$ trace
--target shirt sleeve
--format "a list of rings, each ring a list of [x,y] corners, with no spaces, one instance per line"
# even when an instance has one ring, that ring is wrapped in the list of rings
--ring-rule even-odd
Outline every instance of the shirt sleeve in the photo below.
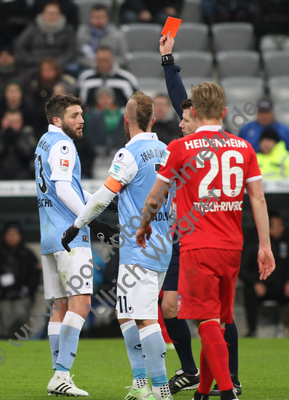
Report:
[[[59,140],[52,148],[48,160],[51,170],[51,174],[50,181],[67,181],[72,182],[72,175],[75,163],[76,157],[76,152],[75,147],[73,143],[67,140]]]
[[[93,194],[90,193],[85,190],[83,190],[84,197],[85,201],[85,204],[89,201]]]
[[[82,201],[72,187],[70,182],[62,181],[56,181],[55,184],[56,192],[59,199],[77,216],[79,215],[81,210],[84,206],[84,205]]]
[[[178,140],[173,140],[168,146],[162,158],[161,165],[157,177],[165,182],[169,182],[171,178],[175,177],[175,173],[179,171],[182,166],[182,153],[180,145],[181,142]]]
[[[248,183],[259,180],[262,180],[262,176],[258,163],[256,154],[252,146],[250,144],[251,155],[249,167],[248,172],[246,178],[246,183]]]
[[[115,180],[119,182],[124,186],[129,184],[133,180],[136,175],[138,171],[138,166],[132,154],[126,149],[122,147],[116,154],[112,162],[112,164],[109,170],[109,175]]]
[[[179,73],[182,69],[176,65],[168,65],[164,67],[166,84],[169,96],[172,102],[173,106],[179,117],[182,120],[183,111],[180,106],[182,102],[188,98],[187,93]]]
[[[112,201],[116,194],[103,185],[100,189],[93,194],[87,204],[82,209],[74,223],[77,228],[82,229],[85,225],[98,216],[99,216],[110,203]]]

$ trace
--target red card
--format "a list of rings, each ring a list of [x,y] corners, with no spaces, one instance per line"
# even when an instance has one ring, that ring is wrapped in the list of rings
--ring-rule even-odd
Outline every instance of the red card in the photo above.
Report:
[[[177,18],[171,17],[169,16],[167,19],[162,31],[162,35],[167,35],[167,34],[170,30],[171,34],[171,38],[175,38],[176,35],[182,20]]]

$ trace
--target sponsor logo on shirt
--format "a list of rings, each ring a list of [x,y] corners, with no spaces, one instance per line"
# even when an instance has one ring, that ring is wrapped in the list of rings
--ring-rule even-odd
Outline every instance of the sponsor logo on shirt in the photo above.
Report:
[[[178,295],[177,302],[177,311],[179,311],[181,307],[181,295]]]
[[[162,166],[166,166],[167,162],[171,152],[167,150],[166,149],[162,158],[161,164]]]
[[[82,241],[85,242],[89,242],[89,239],[87,235],[83,235],[82,237]]]
[[[60,150],[63,154],[67,154],[69,152],[69,148],[66,146],[62,146]]]
[[[69,160],[61,159],[60,160],[60,170],[66,172],[69,170]]]
[[[123,153],[119,153],[116,158],[117,158],[118,161],[120,161],[124,158],[124,154]]]
[[[117,162],[113,162],[113,163],[109,171],[110,175],[117,180],[120,180],[124,172],[125,168],[123,163]]]
[[[115,163],[113,166],[115,174],[116,173],[118,173],[121,167],[119,165],[115,165]]]

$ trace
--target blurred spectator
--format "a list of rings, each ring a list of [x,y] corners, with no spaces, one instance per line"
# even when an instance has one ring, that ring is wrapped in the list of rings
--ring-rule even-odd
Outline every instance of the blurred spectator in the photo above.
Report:
[[[289,179],[289,151],[286,150],[286,146],[284,141],[280,141],[278,134],[276,130],[272,128],[265,128],[261,136],[260,141],[260,149],[261,151],[257,153],[257,158],[260,169],[262,174],[263,180],[276,180]]]
[[[88,111],[84,116],[85,122],[84,129],[88,139],[94,148],[97,155],[108,155],[124,146],[126,142],[124,130],[124,125],[123,114],[120,109],[120,107],[115,104],[115,94],[113,89],[105,86],[96,90],[96,96],[95,106]]]
[[[23,232],[18,222],[9,221],[5,226],[0,249],[0,337],[8,339],[25,324],[29,322],[28,319],[33,305],[35,293],[40,280],[41,266],[33,252],[25,246],[23,239]]]
[[[35,138],[33,134],[33,130],[31,126],[25,126],[21,111],[7,111],[1,119],[0,142],[0,180],[14,180],[33,179],[34,175],[34,169],[33,165],[34,153],[36,142]]]
[[[158,139],[168,145],[171,140],[176,139],[180,136],[181,131],[179,127],[179,123],[175,116],[171,103],[169,96],[165,94],[158,94],[154,99],[154,117],[156,118],[156,122],[153,126],[153,131],[157,133]]]
[[[68,94],[67,87],[64,83],[56,83],[53,87],[52,95],[66,95]]]
[[[259,152],[260,148],[259,143],[261,135],[263,131],[266,127],[270,127],[276,130],[279,136],[280,140],[283,140],[286,144],[287,151],[289,148],[289,128],[285,124],[275,121],[273,107],[273,105],[271,101],[267,99],[261,99],[257,105],[257,121],[248,122],[240,131],[238,136],[248,141],[254,148],[255,152]]]
[[[165,23],[168,16],[179,17],[183,4],[184,0],[125,0],[121,7],[121,24],[143,22],[147,23],[150,22],[158,23],[162,25]]]
[[[256,0],[256,8],[255,25],[256,33],[261,39],[260,44],[260,48],[262,51],[273,50],[289,50],[289,4],[288,0]]]
[[[59,0],[58,2],[60,6],[61,12],[66,18],[68,24],[73,26],[75,31],[77,30],[79,23],[79,11],[78,6],[72,1],[74,0]],[[34,0],[33,6],[31,8],[31,12],[33,17],[35,17],[43,11],[44,7],[49,1],[50,0]]]
[[[75,142],[75,146],[77,150],[80,159],[81,167],[81,179],[91,179],[92,177],[92,172],[93,164],[95,157],[95,152],[88,139],[84,136],[81,140],[76,140]]]
[[[206,23],[210,25],[217,23],[232,22],[252,22],[254,15],[254,0],[203,0],[202,3],[203,18]]]
[[[256,336],[258,310],[260,303],[264,300],[275,300],[282,304],[289,304],[289,243],[288,238],[284,232],[285,230],[281,216],[277,213],[269,212],[270,234],[271,244],[276,263],[276,270],[264,281],[260,281],[259,276],[257,260],[258,248],[258,239],[256,235],[245,243],[241,261],[241,267],[239,276],[244,282],[244,296],[246,313],[249,330],[247,336]]]
[[[15,40],[22,31],[26,26],[29,20],[29,10],[25,0],[6,0],[0,1],[0,46],[5,45],[13,45]]]
[[[25,76],[16,64],[14,50],[13,52],[12,47],[6,46],[2,46],[0,49],[0,92],[1,96],[4,92],[4,89],[7,83],[13,79],[17,79],[19,82],[23,83]]]
[[[74,60],[75,52],[75,37],[73,27],[67,24],[65,16],[61,14],[60,7],[56,1],[50,0],[43,9],[43,12],[36,17],[34,23],[31,23],[22,33],[17,40],[16,49],[16,58],[20,65],[24,67],[36,68],[37,64],[46,56],[51,56],[57,59],[60,65],[63,67]]]
[[[0,100],[0,119],[2,118],[6,111],[21,111],[25,125],[33,125],[33,111],[28,102],[24,99],[22,87],[17,80],[9,81],[4,89],[4,96]]]
[[[56,84],[62,84],[66,89],[66,93],[74,93],[76,82],[75,78],[67,74],[63,74],[61,66],[55,58],[49,56],[42,59],[38,66],[37,72],[32,75],[29,81],[29,85],[27,88],[27,92],[29,92],[34,111],[34,123],[37,138],[41,137],[43,133],[47,131],[48,124],[44,109],[46,103],[51,97]]]
[[[78,84],[80,95],[84,104],[93,107],[95,102],[95,98],[94,95],[95,89],[105,85],[114,89],[116,97],[116,104],[121,107],[125,107],[128,100],[133,93],[138,90],[138,83],[136,77],[132,74],[124,69],[120,69],[114,59],[111,49],[107,47],[101,47],[96,51],[95,68],[84,71],[79,77]]]
[[[93,68],[95,64],[95,54],[97,49],[104,46],[110,48],[116,60],[121,67],[125,64],[125,55],[128,50],[128,46],[124,34],[118,29],[110,23],[108,11],[104,5],[97,4],[92,7],[90,18],[90,23],[87,25],[81,25],[78,30],[77,35],[77,46],[78,56],[77,61],[80,66],[86,68]]]

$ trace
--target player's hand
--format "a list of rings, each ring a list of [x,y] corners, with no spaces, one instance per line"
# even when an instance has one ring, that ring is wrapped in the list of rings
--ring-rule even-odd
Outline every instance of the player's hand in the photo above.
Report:
[[[88,225],[97,238],[98,240],[103,241],[108,244],[110,245],[115,243],[119,245],[119,238],[117,235],[114,239],[114,243],[111,242],[111,240],[112,236],[119,233],[119,229],[112,226],[96,219],[94,219]]]
[[[113,213],[118,214],[118,206],[116,201],[112,200],[110,204],[107,206],[107,210],[108,209],[113,212]]]
[[[68,245],[78,234],[79,233],[79,229],[74,227],[72,224],[63,234],[62,237],[62,244],[66,251],[70,252],[70,248]]]
[[[171,36],[170,32],[169,31],[167,35],[163,35],[160,39],[160,44],[159,49],[162,56],[164,55],[171,54],[174,46],[174,40]]]
[[[275,267],[275,261],[271,248],[267,247],[265,248],[260,248],[258,254],[258,260],[257,258],[259,269],[259,274],[260,272],[259,279],[262,280],[266,280],[269,275],[274,271]]]
[[[146,248],[146,240],[149,240],[152,233],[152,228],[150,224],[147,227],[138,229],[136,233],[136,242],[140,248],[141,247]]]

